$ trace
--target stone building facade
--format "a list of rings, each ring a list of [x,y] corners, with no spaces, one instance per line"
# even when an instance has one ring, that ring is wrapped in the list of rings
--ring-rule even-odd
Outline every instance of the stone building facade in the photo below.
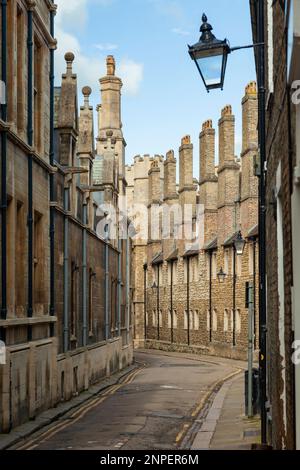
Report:
[[[298,240],[300,232],[299,221],[300,200],[299,181],[300,150],[299,139],[300,132],[299,103],[300,52],[299,48],[300,22],[300,6],[298,0],[273,1],[265,1],[266,82],[266,156],[267,160],[266,171],[266,243],[267,263],[266,267],[267,279],[267,401],[266,405],[267,419],[267,441],[275,449],[300,449],[300,366],[299,355],[300,335],[299,296],[300,264]],[[254,42],[257,37],[257,1],[250,0]]]
[[[215,165],[215,150],[216,132],[210,120],[205,122],[200,133],[200,176],[199,181],[193,177],[193,146],[189,136],[183,137],[179,151],[179,185],[176,178],[177,163],[173,149],[165,156],[135,156],[133,165],[126,167],[128,205],[132,207],[133,218],[138,233],[134,240],[132,259],[133,304],[135,333],[134,338],[136,347],[152,347],[170,350],[190,351],[244,359],[247,355],[248,329],[248,310],[245,305],[245,282],[253,282],[255,289],[255,346],[258,346],[258,255],[258,191],[257,178],[254,173],[254,157],[257,153],[257,97],[256,84],[252,81],[247,87],[242,103],[243,113],[243,146],[240,160],[235,155],[235,119],[230,105],[223,108],[219,122],[219,165]],[[184,227],[176,215],[170,215],[170,232],[166,233],[166,220],[163,215],[155,216],[153,212],[155,206],[162,214],[167,206],[185,215]],[[243,255],[237,255],[234,243],[240,233],[246,242]],[[148,232],[138,230],[142,224],[140,214],[144,206],[148,212]],[[158,235],[153,237],[154,217],[157,217]],[[220,268],[226,275],[224,282],[219,282]]]
[[[120,143],[122,132],[116,105],[120,105],[121,80],[115,77],[112,56],[107,59],[107,75],[101,82],[102,101],[105,105],[104,117],[99,124],[99,138],[103,145],[100,156],[96,156],[93,131],[93,111],[89,104],[90,88],[83,89],[84,101],[78,117],[76,76],[72,70],[73,54],[66,54],[67,67],[60,89],[54,89],[54,53],[56,46],[54,35],[54,19],[56,7],[51,0],[9,0],[1,3],[0,16],[2,26],[0,38],[1,80],[6,86],[6,100],[1,100],[0,132],[1,146],[1,301],[0,339],[6,346],[6,364],[0,364],[0,432],[7,432],[43,411],[87,389],[91,384],[129,364],[132,359],[130,324],[128,301],[129,288],[125,280],[130,247],[109,235],[102,240],[96,233],[97,226],[106,216],[97,210],[102,201],[111,197],[113,204],[117,205],[117,197],[125,191],[124,170],[119,165],[123,158],[125,142]],[[107,181],[101,166],[97,184],[93,185],[93,167],[98,158],[106,164],[112,155],[116,176],[114,181]],[[105,113],[109,113],[112,120],[105,124]]]

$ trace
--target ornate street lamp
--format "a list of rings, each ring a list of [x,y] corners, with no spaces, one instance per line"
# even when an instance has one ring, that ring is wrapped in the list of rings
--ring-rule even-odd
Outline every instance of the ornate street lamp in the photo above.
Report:
[[[228,54],[231,52],[227,39],[221,40],[216,39],[212,32],[213,28],[207,21],[207,16],[203,13],[202,20],[203,24],[201,25],[200,32],[202,33],[198,43],[194,44],[193,46],[189,46],[189,54],[194,61],[206,88],[208,92],[212,89],[220,88],[223,89]]]
[[[218,279],[220,284],[223,284],[224,283],[227,276],[228,275],[224,272],[222,266],[220,270],[220,271],[217,275]]]
[[[234,244],[235,250],[237,255],[243,255],[244,250],[246,242],[243,238],[240,230],[239,232],[236,239],[235,238]]]

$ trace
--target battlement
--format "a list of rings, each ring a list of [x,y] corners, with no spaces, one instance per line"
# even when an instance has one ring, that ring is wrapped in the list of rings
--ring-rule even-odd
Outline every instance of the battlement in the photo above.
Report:
[[[136,155],[134,158],[134,164],[139,163],[147,163],[155,161],[163,162],[164,161],[164,157],[163,155],[159,155],[151,156],[148,154],[144,154],[143,156],[141,155]]]

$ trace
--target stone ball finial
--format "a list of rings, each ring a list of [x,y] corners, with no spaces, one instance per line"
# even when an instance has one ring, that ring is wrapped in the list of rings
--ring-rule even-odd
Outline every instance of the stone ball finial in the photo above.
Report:
[[[110,55],[108,55],[106,61],[107,71],[107,75],[110,76],[114,76],[115,74],[115,68],[116,66],[114,56]]]
[[[232,115],[232,107],[231,105],[227,105],[222,109],[221,116],[223,117]]]
[[[67,64],[67,74],[68,76],[72,74],[72,65],[75,58],[75,55],[71,52],[67,52],[64,57]]]
[[[82,88],[82,93],[84,96],[85,97],[89,97],[91,95],[92,91],[92,89],[88,86],[86,86]]]
[[[191,137],[188,135],[187,135],[183,137],[181,143],[183,145],[190,145],[191,143]]]
[[[74,61],[75,57],[75,55],[71,52],[67,52],[64,57],[66,62],[70,62],[71,63]]]

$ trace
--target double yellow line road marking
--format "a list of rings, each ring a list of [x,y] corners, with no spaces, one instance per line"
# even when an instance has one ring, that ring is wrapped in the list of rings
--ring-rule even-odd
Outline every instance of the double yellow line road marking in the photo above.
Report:
[[[190,429],[193,425],[195,420],[197,419],[205,405],[206,405],[216,389],[218,391],[224,383],[228,381],[242,372],[242,369],[238,369],[225,377],[218,381],[214,383],[201,399],[200,403],[194,409],[190,416],[192,420],[188,423],[184,423],[183,427],[176,437],[176,444],[178,447],[187,434]]]
[[[89,402],[82,406],[70,415],[66,417],[70,420],[67,422],[61,422],[52,426],[46,431],[35,438],[17,448],[19,450],[33,450],[37,447],[42,443],[48,440],[52,437],[66,428],[74,424],[84,417],[87,413],[95,408],[102,403],[107,399],[114,394],[121,388],[133,382],[136,377],[142,370],[145,366],[142,366],[128,374],[124,380],[118,384],[111,386],[103,393],[98,397],[91,400]]]

